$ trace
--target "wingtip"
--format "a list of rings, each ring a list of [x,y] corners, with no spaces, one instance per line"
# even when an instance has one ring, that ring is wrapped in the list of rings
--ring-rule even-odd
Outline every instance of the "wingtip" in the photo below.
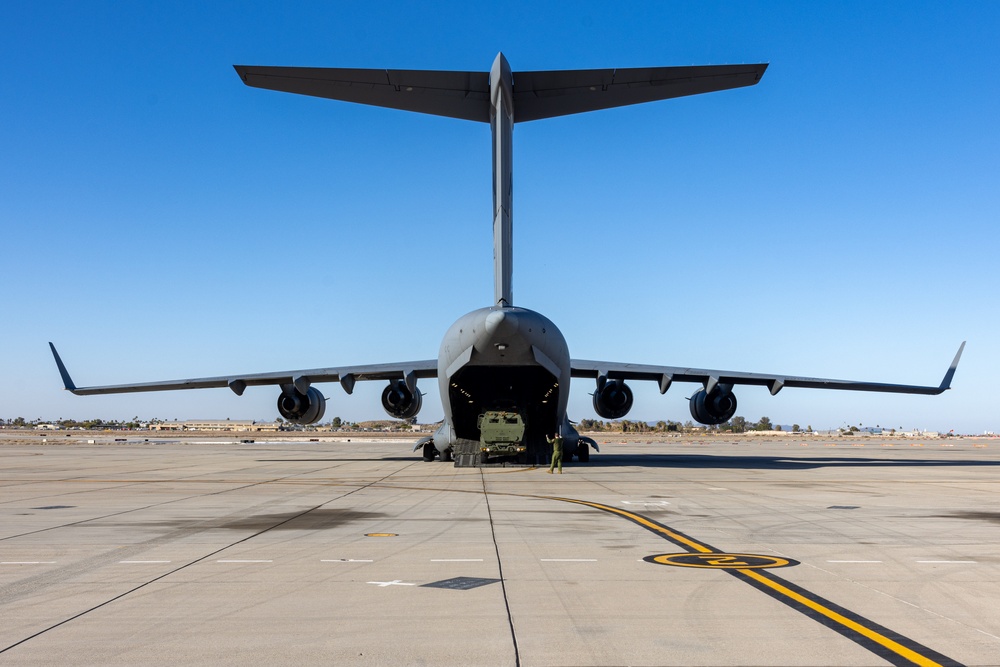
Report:
[[[940,391],[939,393],[951,388],[951,383],[956,371],[958,365],[967,341],[963,341],[960,346],[939,387]]]
[[[65,390],[75,393],[76,387],[71,378],[53,343],[50,340],[49,345],[64,385]]]

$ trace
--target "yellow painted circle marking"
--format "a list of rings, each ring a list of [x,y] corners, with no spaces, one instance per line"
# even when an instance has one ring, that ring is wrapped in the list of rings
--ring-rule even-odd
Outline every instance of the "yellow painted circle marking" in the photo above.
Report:
[[[364,536],[371,537],[393,537],[398,536],[398,534],[392,533],[368,533]]]
[[[793,566],[800,563],[791,559],[768,556],[745,554],[717,553],[681,553],[677,554],[663,554],[648,556],[643,559],[648,562],[672,566],[717,569],[760,569]]]

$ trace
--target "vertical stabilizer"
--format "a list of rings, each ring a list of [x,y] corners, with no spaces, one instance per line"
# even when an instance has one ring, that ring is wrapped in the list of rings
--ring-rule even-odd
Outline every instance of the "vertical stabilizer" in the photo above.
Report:
[[[494,256],[495,306],[513,306],[512,292],[512,135],[514,120],[513,95],[513,80],[509,65],[503,54],[499,52],[492,66],[490,74],[490,122],[492,133],[493,158]]]

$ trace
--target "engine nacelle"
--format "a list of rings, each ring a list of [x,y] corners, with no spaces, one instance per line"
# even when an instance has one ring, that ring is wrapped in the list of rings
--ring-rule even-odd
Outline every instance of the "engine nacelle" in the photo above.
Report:
[[[324,417],[326,400],[322,393],[314,387],[309,387],[305,395],[293,387],[284,388],[277,401],[277,408],[281,416],[288,421],[296,424],[305,425],[316,423]]]
[[[611,380],[599,384],[597,389],[593,395],[593,404],[595,412],[604,419],[619,419],[625,416],[630,411],[633,404],[633,392],[622,380]]]
[[[729,421],[735,414],[737,407],[737,399],[733,393],[731,385],[717,385],[710,394],[703,389],[698,391],[691,397],[689,407],[693,419],[702,424],[709,425],[718,425]]]
[[[404,380],[397,380],[389,384],[383,391],[381,398],[382,405],[387,414],[396,419],[410,419],[416,416],[422,407],[422,396],[419,391],[410,391]]]

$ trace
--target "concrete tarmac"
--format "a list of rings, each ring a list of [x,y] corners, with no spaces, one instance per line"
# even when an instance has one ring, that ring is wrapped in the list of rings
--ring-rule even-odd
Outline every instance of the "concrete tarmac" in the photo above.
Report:
[[[692,439],[618,444],[613,437],[588,464],[568,464],[562,476],[533,468],[456,469],[451,464],[425,463],[404,442],[154,442],[0,445],[0,665],[276,664],[429,665],[1000,665],[1000,440]]]

